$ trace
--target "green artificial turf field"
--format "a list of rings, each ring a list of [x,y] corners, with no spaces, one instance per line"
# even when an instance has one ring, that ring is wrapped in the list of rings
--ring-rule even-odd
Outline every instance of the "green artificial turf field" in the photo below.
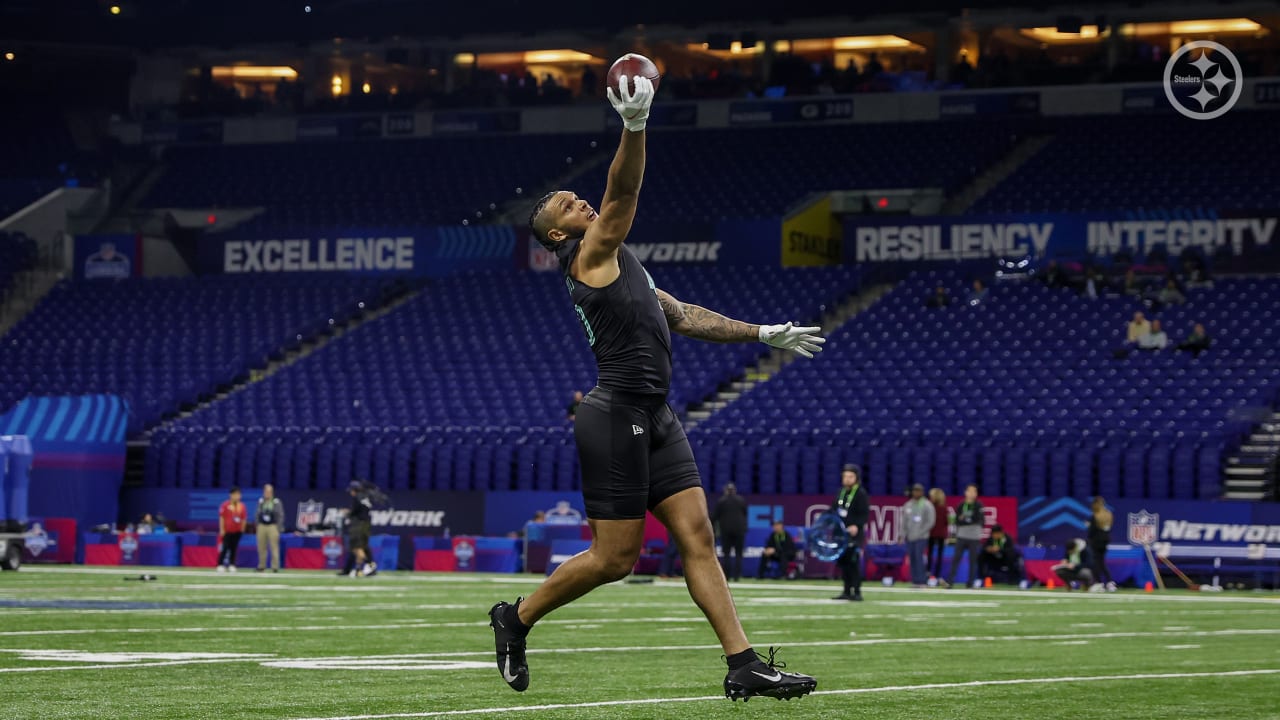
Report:
[[[532,591],[537,577],[388,573],[361,581],[308,572],[220,575],[211,572],[158,568],[156,582],[126,582],[142,569],[29,568],[0,575],[0,718],[52,720],[60,718],[348,718],[476,716],[510,718],[1101,718],[1280,718],[1280,596],[1255,593],[1192,594],[1182,591],[1093,595],[1057,591],[868,589],[863,604],[830,601],[836,585],[807,582],[745,582],[734,586],[740,613],[757,649],[779,644],[788,667],[818,677],[818,694],[788,703],[765,698],[734,704],[722,697],[723,664],[714,637],[679,582],[608,586],[549,617],[530,635],[531,688],[521,695],[508,690],[494,666],[486,613],[492,602]]]

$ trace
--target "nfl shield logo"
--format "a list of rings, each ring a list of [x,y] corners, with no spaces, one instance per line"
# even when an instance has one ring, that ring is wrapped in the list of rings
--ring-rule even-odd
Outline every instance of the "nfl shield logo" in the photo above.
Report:
[[[1130,544],[1144,546],[1153,544],[1157,540],[1159,524],[1159,514],[1148,513],[1145,509],[1137,513],[1128,513],[1128,540]]]
[[[304,530],[314,525],[320,524],[323,516],[324,506],[322,502],[311,500],[299,502],[296,520],[297,527]]]

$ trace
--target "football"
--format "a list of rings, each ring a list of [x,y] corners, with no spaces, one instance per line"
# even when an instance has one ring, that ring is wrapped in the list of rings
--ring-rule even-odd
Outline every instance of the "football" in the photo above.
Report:
[[[616,94],[619,84],[619,79],[625,75],[629,78],[636,76],[644,76],[651,80],[656,91],[660,81],[660,75],[657,67],[654,62],[645,56],[633,53],[628,53],[617,59],[610,68],[606,77],[608,87],[614,88]]]

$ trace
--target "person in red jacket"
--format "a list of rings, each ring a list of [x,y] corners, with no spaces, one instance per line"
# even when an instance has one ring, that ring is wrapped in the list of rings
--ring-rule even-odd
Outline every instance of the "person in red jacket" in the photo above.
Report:
[[[944,551],[950,528],[950,520],[944,492],[939,488],[934,487],[929,493],[929,497],[935,508],[935,521],[929,537],[928,546],[929,571],[932,578],[942,578],[941,570]]]
[[[219,552],[217,572],[236,572],[235,561],[239,543],[247,523],[247,508],[241,501],[241,493],[239,487],[232,487],[229,492],[229,499],[221,504],[219,511]]]

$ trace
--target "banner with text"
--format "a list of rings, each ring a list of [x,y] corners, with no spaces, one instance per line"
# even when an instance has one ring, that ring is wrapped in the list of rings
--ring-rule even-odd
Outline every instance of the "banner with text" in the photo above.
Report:
[[[76,280],[115,280],[141,276],[141,236],[119,234],[117,235],[86,235],[76,236],[74,240],[74,271]]]
[[[729,125],[753,125],[792,122],[814,122],[838,120],[849,121],[853,118],[853,99],[849,97],[826,99],[784,100],[740,101],[731,103],[729,109]]]
[[[834,498],[827,495],[748,495],[748,525],[750,529],[767,528],[774,522],[779,520],[790,526],[810,527],[817,517],[829,511]],[[902,544],[904,503],[905,497],[892,495],[872,495],[870,499],[871,508],[867,529],[868,544]],[[1000,524],[1012,534],[1018,526],[1018,500],[1012,497],[983,497],[985,526],[988,532],[993,525]],[[952,510],[960,505],[961,497],[949,497],[947,506]]]
[[[1039,258],[1107,255],[1123,250],[1140,255],[1162,246],[1173,258],[1191,247],[1209,256],[1217,254],[1263,262],[1280,260],[1280,240],[1277,236],[1280,211],[1221,213],[1214,217],[1198,218],[1145,217],[1138,213],[987,215],[948,217],[895,217],[847,216],[844,221],[844,261],[852,263],[950,261],[1029,255]]]
[[[375,534],[411,535],[442,535],[447,531],[453,534],[483,534],[485,527],[485,493],[460,491],[389,491],[387,504],[372,511],[372,529]],[[201,490],[129,487],[121,493],[121,513],[123,521],[134,522],[144,514],[161,515],[185,528],[217,526],[217,509],[227,498],[226,490]],[[334,526],[341,519],[343,510],[351,507],[352,499],[347,492],[339,490],[315,490],[297,491],[281,490],[278,495],[285,507],[285,529],[312,528],[319,525]],[[255,507],[261,495],[261,489],[245,488],[241,500],[249,507]]]
[[[1115,518],[1110,542],[1135,545],[1169,543],[1176,554],[1180,548],[1215,548],[1221,551],[1234,549],[1246,555],[1250,546],[1260,547],[1280,559],[1280,505],[1254,502],[1117,499],[1107,503]],[[1072,498],[1054,498],[1038,497],[1024,500],[1020,507],[1020,541],[1062,546],[1071,538],[1085,537],[1091,511],[1088,503]]]
[[[659,268],[664,265],[703,264],[730,265],[777,265],[780,261],[778,237],[780,220],[776,218],[723,220],[714,225],[693,223],[638,223],[625,242],[648,267]],[[537,271],[558,271],[558,264],[554,255],[541,247],[528,230],[518,230],[519,247],[515,252],[515,267]]]
[[[208,236],[199,241],[198,266],[200,274],[337,272],[365,274],[394,274],[437,277],[464,270],[501,270],[511,268],[517,242],[514,229],[508,226],[443,226],[423,228],[355,230],[338,234],[301,234],[297,237],[269,239],[236,239]]]

